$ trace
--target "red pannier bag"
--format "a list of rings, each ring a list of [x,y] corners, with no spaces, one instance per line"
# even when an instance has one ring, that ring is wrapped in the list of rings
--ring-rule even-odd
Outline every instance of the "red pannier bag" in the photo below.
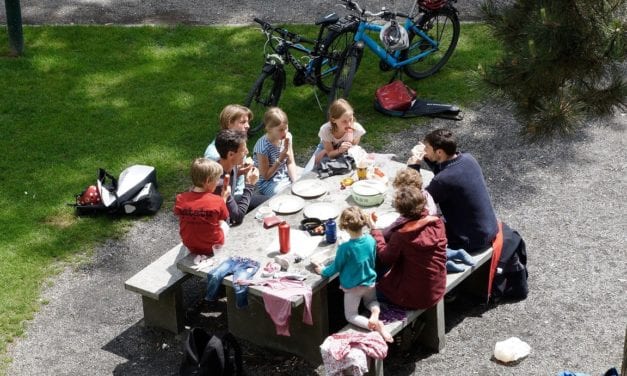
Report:
[[[389,110],[405,111],[411,108],[412,102],[416,97],[416,92],[399,80],[396,80],[377,89],[375,95],[376,99],[382,108]]]

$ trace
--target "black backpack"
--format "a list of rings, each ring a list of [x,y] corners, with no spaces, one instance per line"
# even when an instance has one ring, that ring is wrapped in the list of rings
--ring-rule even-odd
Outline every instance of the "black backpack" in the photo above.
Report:
[[[316,170],[319,178],[323,179],[334,175],[343,175],[348,173],[352,171],[355,166],[355,159],[346,153],[338,156],[332,159],[327,156],[323,157],[319,163]]]
[[[202,328],[192,328],[184,344],[184,354],[179,373],[182,376],[229,376],[233,375],[240,376],[244,376],[242,356],[242,350],[235,338],[231,333],[227,333],[220,335],[212,335]]]
[[[497,272],[494,277],[492,288],[492,299],[494,303],[504,299],[522,300],[527,298],[528,292],[528,280],[527,257],[526,245],[524,240],[518,231],[511,229],[507,224],[503,223],[503,243],[502,252],[498,264]]]
[[[463,118],[460,112],[460,108],[454,105],[440,103],[428,100],[425,100],[417,98],[413,100],[410,107],[406,110],[395,110],[386,108],[381,104],[377,98],[374,99],[374,109],[388,116],[408,118],[412,117],[425,116],[456,120],[462,120]]]
[[[155,214],[161,207],[163,199],[157,188],[156,171],[154,167],[143,165],[133,165],[123,170],[118,179],[100,167],[98,172],[97,185],[88,187],[85,191],[75,196],[77,202],[69,205],[74,206],[78,215],[87,215],[104,213],[118,215],[142,215]],[[96,192],[97,199],[86,199],[86,194],[94,195]]]

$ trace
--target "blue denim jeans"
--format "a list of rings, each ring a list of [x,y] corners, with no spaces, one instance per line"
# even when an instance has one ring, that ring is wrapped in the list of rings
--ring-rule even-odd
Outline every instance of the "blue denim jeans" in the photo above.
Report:
[[[238,257],[230,257],[224,261],[214,269],[208,273],[208,281],[206,299],[210,301],[216,300],[218,290],[224,277],[233,273],[233,283],[235,292],[236,308],[244,308],[248,306],[247,297],[248,286],[241,286],[235,283],[238,279],[250,279],[258,270],[260,266],[258,262],[248,258]]]
[[[447,247],[446,250],[447,259],[446,266],[448,273],[455,273],[464,271],[466,268],[456,263],[458,261],[464,264],[471,266],[475,264],[473,257],[469,254],[463,249],[459,249],[455,250]]]

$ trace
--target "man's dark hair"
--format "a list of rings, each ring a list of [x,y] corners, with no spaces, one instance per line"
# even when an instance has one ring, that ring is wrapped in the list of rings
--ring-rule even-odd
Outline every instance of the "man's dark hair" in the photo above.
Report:
[[[429,144],[434,150],[441,149],[448,155],[454,155],[457,151],[457,143],[456,138],[452,132],[446,129],[436,129],[425,136],[424,142]]]
[[[215,144],[216,149],[218,153],[222,159],[226,159],[229,151],[237,152],[242,144],[246,143],[247,139],[246,133],[232,130],[228,129],[224,129],[219,131],[216,137]]]

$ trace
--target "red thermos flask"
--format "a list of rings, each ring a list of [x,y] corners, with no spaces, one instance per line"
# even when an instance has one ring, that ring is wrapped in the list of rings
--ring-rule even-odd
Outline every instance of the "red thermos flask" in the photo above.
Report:
[[[290,248],[290,227],[288,223],[284,221],[278,225],[279,236],[280,252],[285,254],[289,252]]]

